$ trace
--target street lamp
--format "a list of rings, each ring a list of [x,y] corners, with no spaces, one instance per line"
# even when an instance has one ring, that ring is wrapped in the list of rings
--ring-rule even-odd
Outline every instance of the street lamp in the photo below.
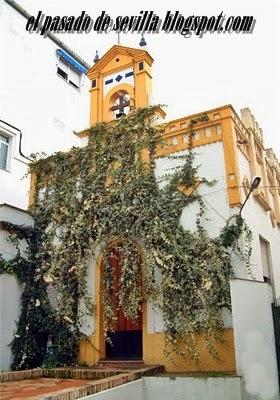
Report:
[[[241,216],[241,213],[249,197],[254,189],[257,189],[261,181],[261,177],[259,176],[255,176],[252,180],[250,188],[245,200],[241,207],[239,212],[239,216]]]

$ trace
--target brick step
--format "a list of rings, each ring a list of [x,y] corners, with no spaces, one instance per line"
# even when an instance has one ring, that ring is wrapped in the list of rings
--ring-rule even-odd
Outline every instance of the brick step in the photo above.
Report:
[[[109,360],[103,359],[105,360],[100,360],[96,363],[98,367],[118,369],[136,369],[143,368],[144,364],[145,363],[141,360]]]

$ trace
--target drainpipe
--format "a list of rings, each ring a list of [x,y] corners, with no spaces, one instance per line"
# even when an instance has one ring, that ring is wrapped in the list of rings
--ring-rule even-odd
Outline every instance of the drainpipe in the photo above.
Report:
[[[1,122],[7,125],[13,129],[19,132],[20,136],[19,145],[19,154],[24,158],[30,161],[34,161],[33,160],[23,154],[22,149],[22,139],[23,135],[21,130],[10,124],[5,121],[0,119],[0,123]]]

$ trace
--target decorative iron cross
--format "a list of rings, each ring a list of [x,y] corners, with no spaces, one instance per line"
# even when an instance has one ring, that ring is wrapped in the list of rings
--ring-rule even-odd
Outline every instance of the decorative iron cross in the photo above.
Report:
[[[124,110],[124,109],[130,105],[130,100],[125,98],[125,96],[124,94],[120,94],[117,99],[118,104],[115,105],[111,107],[111,111],[115,111],[119,110],[119,111],[116,115],[117,118],[122,117],[120,116],[125,115]]]

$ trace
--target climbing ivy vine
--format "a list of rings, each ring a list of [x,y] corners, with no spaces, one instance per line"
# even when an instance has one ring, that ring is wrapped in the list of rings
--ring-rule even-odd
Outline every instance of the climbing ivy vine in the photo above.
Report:
[[[208,117],[191,120],[188,129],[190,149],[182,158],[183,165],[168,176],[163,187],[158,186],[154,172],[156,149],[162,145],[162,135],[163,127],[155,123],[155,106],[138,110],[112,123],[102,123],[91,128],[88,143],[85,147],[73,149],[67,153],[59,153],[33,162],[29,170],[36,175],[35,200],[31,210],[34,221],[34,228],[7,226],[18,244],[25,237],[29,246],[25,254],[18,253],[17,257],[9,262],[2,260],[1,264],[2,272],[15,273],[23,286],[22,311],[12,345],[15,369],[31,368],[42,364],[56,366],[70,364],[76,361],[83,312],[94,313],[94,304],[87,287],[88,262],[94,250],[99,248],[103,256],[102,300],[104,308],[104,329],[106,333],[114,328],[117,306],[114,279],[109,259],[113,246],[121,253],[122,269],[118,298],[126,317],[132,321],[137,319],[143,303],[149,299],[162,312],[165,325],[166,350],[169,355],[174,351],[184,356],[189,355],[195,361],[199,360],[197,333],[203,332],[208,351],[215,356],[215,341],[221,338],[223,327],[221,316],[222,307],[230,307],[229,280],[233,273],[231,264],[230,251],[244,231],[244,220],[239,216],[226,225],[218,237],[211,239],[201,223],[201,218],[205,212],[203,200],[196,190],[187,196],[181,188],[190,189],[198,182],[198,167],[194,166],[194,154],[192,150],[193,127]],[[183,209],[193,202],[198,202],[200,209],[197,218],[197,229],[194,233],[181,227],[180,220]],[[51,334],[53,344],[52,351],[46,353],[46,342]],[[56,295],[55,303],[50,300],[49,291],[52,287]],[[214,184],[202,178],[203,182],[208,185]]]

